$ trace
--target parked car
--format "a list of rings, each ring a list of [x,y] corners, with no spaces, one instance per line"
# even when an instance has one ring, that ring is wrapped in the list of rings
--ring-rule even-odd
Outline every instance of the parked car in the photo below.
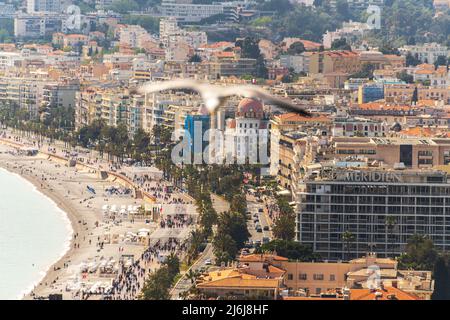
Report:
[[[258,226],[256,229],[257,232],[261,233],[263,231],[261,227],[262,226]]]
[[[211,265],[212,264],[211,259],[207,259],[205,262],[205,265]]]
[[[269,231],[271,229],[267,226],[264,226],[263,230],[265,231]]]

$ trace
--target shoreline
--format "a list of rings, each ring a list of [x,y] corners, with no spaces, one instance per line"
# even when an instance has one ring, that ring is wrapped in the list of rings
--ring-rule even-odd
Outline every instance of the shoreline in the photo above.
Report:
[[[55,193],[46,188],[42,188],[40,182],[34,177],[28,174],[18,172],[21,170],[15,170],[9,166],[4,161],[0,161],[0,167],[12,174],[16,174],[16,175],[32,184],[35,191],[51,200],[58,209],[62,215],[62,218],[67,220],[70,227],[69,235],[67,238],[68,245],[62,253],[60,254],[58,259],[50,264],[46,270],[40,272],[44,273],[42,277],[23,290],[17,298],[21,300],[27,299],[31,299],[32,297],[31,293],[45,282],[49,283],[55,276],[55,268],[64,260],[66,260],[72,256],[75,252],[74,247],[75,238],[73,237],[77,234],[82,236],[86,233],[79,226],[78,221],[82,218],[72,206],[64,199]]]
[[[74,222],[70,219],[69,214],[66,210],[64,210],[58,205],[56,201],[44,193],[34,184],[29,180],[20,175],[10,171],[7,171],[18,176],[32,185],[33,191],[46,198],[54,205],[58,213],[63,221],[68,232],[65,241],[63,250],[55,261],[51,262],[48,267],[44,270],[39,272],[42,276],[21,293],[18,297],[18,299],[22,300],[26,298],[45,278],[51,269],[53,267],[63,259],[68,254],[71,249],[73,245],[74,239]]]

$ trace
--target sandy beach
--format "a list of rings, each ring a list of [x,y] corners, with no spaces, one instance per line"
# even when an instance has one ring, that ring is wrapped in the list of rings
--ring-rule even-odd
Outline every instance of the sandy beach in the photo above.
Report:
[[[158,223],[144,219],[127,219],[104,222],[102,208],[105,204],[118,206],[143,205],[144,199],[136,199],[132,195],[107,195],[102,191],[115,184],[107,179],[101,179],[98,174],[83,166],[69,167],[65,161],[60,161],[56,158],[50,159],[49,155],[41,152],[35,156],[18,155],[15,147],[4,144],[11,142],[4,139],[0,143],[0,166],[11,172],[18,174],[32,183],[38,191],[52,199],[67,215],[71,222],[73,230],[73,235],[70,248],[59,261],[55,262],[48,270],[45,276],[23,299],[47,298],[51,294],[61,294],[64,299],[80,299],[79,288],[74,289],[69,287],[82,285],[84,287],[97,284],[110,285],[116,274],[105,275],[98,272],[81,271],[81,266],[98,265],[106,262],[116,262],[126,257],[136,262],[148,246],[144,243],[113,241],[111,239],[121,239],[128,233],[136,233],[144,228],[155,234],[160,234],[162,238],[167,237],[164,230],[160,231]],[[158,267],[158,262],[146,266],[148,271]],[[87,191],[87,186],[97,191],[95,195]],[[92,294],[89,299],[99,299],[101,295]],[[169,230],[173,234],[173,230]]]
[[[112,183],[98,179],[94,174],[72,168],[47,160],[47,156],[40,154],[34,157],[12,155],[4,152],[13,151],[9,146],[0,145],[0,166],[11,172],[18,174],[34,184],[37,190],[50,198],[66,213],[72,224],[73,236],[70,249],[60,260],[50,267],[44,278],[24,299],[30,299],[34,296],[38,297],[56,293],[62,293],[65,300],[73,298],[70,293],[65,290],[64,285],[76,276],[75,267],[87,261],[94,261],[102,257],[112,257],[116,259],[120,259],[119,248],[123,245],[117,244],[105,245],[103,249],[98,248],[98,239],[102,237],[105,229],[118,234],[146,227],[155,230],[156,225],[139,222],[132,223],[128,221],[124,221],[117,226],[102,222],[101,204],[106,200],[101,195],[93,197],[85,191],[86,184],[96,189],[101,189]],[[134,255],[138,257],[146,248],[142,245],[133,244],[124,248],[123,252]],[[119,206],[123,204],[140,204],[130,196],[115,199],[110,196],[108,200]],[[98,280],[94,275],[89,280],[94,281]]]

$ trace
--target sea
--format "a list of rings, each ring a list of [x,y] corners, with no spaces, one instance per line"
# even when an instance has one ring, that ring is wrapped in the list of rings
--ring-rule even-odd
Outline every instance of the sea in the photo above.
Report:
[[[69,220],[65,212],[58,208],[55,202],[37,190],[33,184],[16,174],[0,168],[0,300],[11,300],[20,299],[32,290],[44,277],[48,269],[63,256],[69,249],[73,231]]]

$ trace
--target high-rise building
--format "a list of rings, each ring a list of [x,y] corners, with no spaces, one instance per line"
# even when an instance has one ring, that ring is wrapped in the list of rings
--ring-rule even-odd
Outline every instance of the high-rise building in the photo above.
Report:
[[[320,254],[326,259],[332,260],[349,259],[362,256],[368,252],[374,252],[383,257],[398,255],[404,252],[408,240],[415,234],[425,235],[431,238],[438,250],[450,250],[450,182],[446,172],[434,170],[388,170],[364,168],[360,169],[346,169],[339,165],[326,166],[317,164],[310,168],[305,168],[305,178],[298,184],[297,201],[296,239],[304,244],[312,246],[314,251]]]
[[[204,135],[210,128],[211,119],[209,115],[192,115],[190,114],[186,116],[185,121],[184,127],[185,131],[184,139],[187,139],[186,143],[191,151],[191,157],[199,157],[200,160],[205,149],[208,145],[208,141],[203,141]]]
[[[27,12],[30,13],[42,12],[49,13],[61,13],[63,9],[63,1],[61,0],[27,0]]]

